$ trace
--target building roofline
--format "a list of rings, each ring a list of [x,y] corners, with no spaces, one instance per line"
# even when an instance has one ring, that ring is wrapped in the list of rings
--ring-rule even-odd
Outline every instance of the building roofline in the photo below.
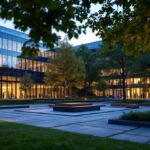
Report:
[[[28,33],[27,35],[26,33],[19,31],[14,30],[16,29],[11,29],[0,25],[0,32],[7,33],[5,34],[10,34],[16,36],[26,39],[29,39]]]
[[[102,44],[102,40],[100,40],[96,41],[90,42],[79,44],[72,47],[77,47],[83,45],[85,45],[97,43]]]

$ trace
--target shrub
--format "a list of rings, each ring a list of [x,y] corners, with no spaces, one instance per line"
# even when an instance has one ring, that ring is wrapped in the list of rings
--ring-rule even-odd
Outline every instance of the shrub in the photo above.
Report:
[[[147,112],[136,112],[124,113],[121,117],[122,120],[137,121],[150,122],[150,111],[145,111]]]

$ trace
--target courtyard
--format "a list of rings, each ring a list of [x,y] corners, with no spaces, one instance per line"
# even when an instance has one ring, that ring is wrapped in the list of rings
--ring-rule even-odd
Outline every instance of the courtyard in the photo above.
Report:
[[[136,109],[125,108],[117,107],[111,107],[109,103],[103,102],[99,102],[101,103],[93,103],[96,104],[106,105],[103,107],[98,111],[91,111],[74,113],[64,112],[56,112],[51,109],[47,104],[40,104],[32,105],[31,104],[29,108],[22,108],[4,109],[0,109],[0,120],[17,123],[22,124],[35,126],[50,129],[55,129],[68,132],[75,133],[90,135],[112,139],[122,140],[140,143],[146,144],[150,144],[150,128],[139,127],[131,126],[116,125],[108,124],[108,120],[111,119],[116,119],[120,117],[123,113],[126,113],[132,111],[145,111],[150,110],[150,108],[148,107],[140,106],[140,108]]]

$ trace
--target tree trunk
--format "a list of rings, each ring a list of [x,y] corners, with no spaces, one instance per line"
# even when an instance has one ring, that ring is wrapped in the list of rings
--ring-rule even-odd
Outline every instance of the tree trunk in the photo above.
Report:
[[[65,82],[64,87],[64,98],[66,98],[67,92],[67,86]]]
[[[27,91],[24,91],[24,97],[26,100],[27,96]]]
[[[85,84],[87,84],[85,80],[84,84],[85,90],[84,94],[86,94],[83,96],[87,97],[87,85]]]
[[[122,72],[122,83],[123,97],[123,101],[126,101],[126,82],[125,69],[123,67]]]
[[[69,96],[72,97],[72,87],[70,85],[69,90]]]
[[[105,98],[105,90],[103,90],[103,95]]]

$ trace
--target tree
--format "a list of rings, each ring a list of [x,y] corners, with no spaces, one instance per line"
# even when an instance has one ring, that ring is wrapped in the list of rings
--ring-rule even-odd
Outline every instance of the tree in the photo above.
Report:
[[[149,76],[150,74],[150,52],[143,52],[138,55],[136,57],[135,63],[134,63],[132,68],[134,72],[142,74],[146,76]]]
[[[150,75],[150,52],[144,52],[140,53],[137,57],[136,55],[136,58],[133,65],[132,66],[132,71],[137,74],[141,77],[141,79],[139,83],[140,86],[141,84],[142,89],[143,93],[142,91],[143,98],[145,98],[145,93],[150,91],[150,86],[147,81],[149,79]]]
[[[99,91],[102,91],[103,92],[103,96],[106,96],[106,93],[105,92],[107,88],[107,84],[106,80],[105,80],[101,78],[97,81],[97,82],[94,88],[95,89]]]
[[[90,2],[82,0],[78,1],[74,0],[38,0],[26,1],[10,0],[12,1],[5,0],[1,0],[0,5],[1,10],[0,11],[0,17],[3,19],[9,20],[13,20],[13,22],[15,26],[15,28],[19,29],[23,31],[29,31],[29,35],[30,39],[24,44],[23,50],[23,54],[27,55],[28,54],[33,55],[37,54],[37,53],[39,46],[39,42],[42,41],[44,45],[48,48],[53,47],[58,42],[59,38],[59,32],[63,32],[66,33],[69,38],[75,37],[77,38],[80,33],[85,29],[81,28],[83,24],[83,20],[87,18],[87,15],[89,11],[90,6]],[[76,23],[79,22],[78,24]]]
[[[29,91],[30,91],[34,83],[32,79],[31,78],[31,74],[27,73],[26,72],[20,80],[20,88],[24,93],[24,97],[26,98],[28,90]]]
[[[94,30],[92,31],[96,31],[98,36],[99,36],[106,42],[110,45],[116,43],[117,43],[118,40],[122,40],[124,42],[123,49],[129,52],[129,53],[136,54],[139,52],[144,51],[150,51],[150,41],[149,43],[150,35],[150,1],[148,0],[102,0],[98,2],[102,5],[100,5],[100,10],[89,17],[88,22],[87,24]]]
[[[92,84],[95,80],[95,82],[98,80],[99,76],[99,70],[100,72],[99,68],[98,61],[97,53],[95,52],[93,52],[87,47],[83,45],[82,44],[79,48],[79,49],[76,50],[76,55],[82,59],[84,63],[85,67],[85,76],[84,85],[85,91],[85,95],[87,95],[88,90],[92,89]]]
[[[150,0],[79,0],[42,0],[22,1],[10,0],[12,1],[5,0],[1,0],[0,5],[1,10],[0,12],[0,16],[2,19],[13,20],[15,27],[23,31],[29,31],[29,35],[30,39],[25,43],[23,50],[23,54],[28,54],[33,55],[37,54],[37,51],[39,47],[39,42],[43,40],[43,44],[47,47],[52,47],[56,44],[59,39],[58,32],[63,32],[67,34],[69,38],[76,37],[82,32],[83,26],[86,27],[87,25],[93,29],[95,31],[97,31],[97,34],[109,43],[113,43],[117,40],[120,39],[124,41],[124,49],[125,49],[134,53],[138,51],[150,51],[150,41],[149,43],[150,35],[150,20],[149,22],[150,14]],[[93,14],[89,15],[91,4],[99,4],[100,10]],[[88,17],[89,18],[86,26],[84,23]]]
[[[120,41],[116,44],[118,45],[114,45],[113,49],[106,44],[108,43],[104,43],[104,44],[101,50],[100,49],[100,53],[101,61],[100,59],[101,66],[105,66],[103,68],[103,70],[109,71],[107,70],[111,71],[111,75],[109,76],[117,76],[119,75],[121,87],[123,92],[123,100],[126,100],[126,80],[128,73],[129,73],[134,60],[134,57],[130,56],[131,55],[126,54],[123,48],[123,43],[124,42]]]
[[[79,58],[76,57],[75,52],[72,48],[68,43],[61,43],[60,48],[57,54],[57,55],[54,59],[50,59],[50,60],[47,66],[47,71],[45,72],[45,76],[44,81],[49,85],[57,87],[59,86],[63,86],[64,88],[64,96],[65,98],[68,94],[68,89],[74,87],[81,89],[83,87],[83,83],[85,76],[85,70],[83,61]]]

